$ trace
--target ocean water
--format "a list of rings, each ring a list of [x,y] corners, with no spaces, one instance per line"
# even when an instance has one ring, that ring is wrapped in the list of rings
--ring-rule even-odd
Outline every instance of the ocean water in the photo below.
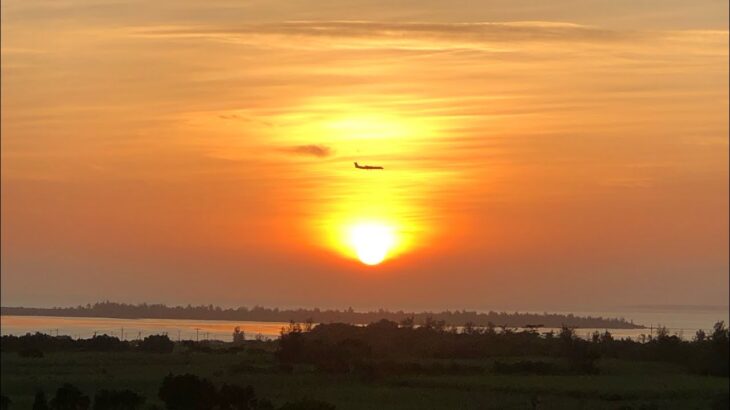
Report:
[[[728,325],[730,315],[728,307],[720,306],[640,306],[636,307],[628,307],[607,311],[585,311],[571,312],[578,316],[598,316],[618,318],[624,318],[638,324],[654,328],[661,326],[668,328],[671,333],[678,332],[695,332],[699,329],[711,330],[716,322],[723,321]]]
[[[275,322],[229,321],[205,320],[152,319],[132,319],[32,316],[20,316],[2,315],[0,319],[0,334],[5,335],[22,335],[29,333],[41,332],[53,335],[66,335],[75,338],[87,338],[97,334],[105,334],[129,340],[141,338],[154,334],[167,334],[172,340],[218,340],[231,341],[234,328],[239,327],[245,334],[246,339],[253,339],[257,337],[268,338],[278,337],[282,328],[288,326],[288,323]]]

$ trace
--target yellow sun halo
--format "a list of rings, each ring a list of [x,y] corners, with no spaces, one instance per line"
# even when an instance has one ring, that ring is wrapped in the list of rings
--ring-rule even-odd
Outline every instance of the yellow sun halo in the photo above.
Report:
[[[367,265],[376,265],[382,262],[396,242],[395,234],[392,228],[381,224],[373,223],[364,223],[353,226],[349,232],[349,237],[350,243],[354,249],[360,261]]]

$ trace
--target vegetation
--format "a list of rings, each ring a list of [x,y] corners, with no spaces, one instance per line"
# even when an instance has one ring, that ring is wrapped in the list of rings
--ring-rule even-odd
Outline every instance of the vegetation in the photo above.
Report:
[[[37,391],[33,402],[33,406],[32,409],[35,410],[49,410],[49,406],[44,392],[43,390],[38,390],[40,391]]]
[[[59,387],[54,398],[50,400],[49,407],[53,410],[84,410],[88,409],[90,405],[90,401],[89,397],[81,392],[77,387],[67,383]]]
[[[596,361],[601,357],[626,360],[659,361],[679,364],[696,373],[727,377],[730,347],[727,328],[722,321],[716,324],[712,335],[699,337],[692,341],[684,341],[661,327],[657,336],[643,343],[629,339],[616,340],[608,332],[595,334],[591,340],[579,339],[571,328],[563,327],[558,335],[548,334],[544,336],[534,331],[515,332],[507,330],[499,332],[493,327],[470,327],[461,332],[437,322],[429,322],[420,327],[400,326],[393,322],[383,320],[366,326],[356,326],[344,324],[325,324],[314,327],[311,331],[304,331],[298,324],[292,324],[282,333],[277,356],[282,363],[309,363],[323,371],[339,373],[357,371],[369,373],[383,371],[381,364],[383,360],[436,358],[447,359],[473,359],[489,357],[520,357],[539,356],[564,358],[569,364],[572,372],[585,374],[597,372]],[[546,367],[534,364],[543,371]],[[501,371],[509,370],[502,365]]]
[[[144,397],[128,389],[122,390],[110,390],[102,389],[95,394],[93,410],[132,410],[139,409],[145,401]]]
[[[210,381],[191,374],[177,375],[170,374],[163,379],[158,395],[167,410],[275,410],[274,406],[267,400],[257,399],[253,387],[224,384],[219,391]],[[74,385],[66,383],[57,389],[55,396],[47,404],[43,390],[37,391],[33,404],[33,410],[89,410],[91,402],[89,397],[85,395]],[[130,390],[111,390],[103,389],[95,393],[92,410],[137,410],[142,408],[145,398]],[[324,402],[307,399],[285,404],[281,409],[299,409],[303,410],[328,409],[335,409],[332,405]],[[3,396],[4,409],[8,408],[11,402],[7,397]]]
[[[41,333],[35,333],[22,336],[2,335],[2,350],[18,352],[21,357],[40,358],[44,356],[44,352],[73,351],[120,352],[133,350],[156,353],[171,353],[175,345],[166,335],[150,335],[139,341],[122,341],[116,337],[105,335],[96,335],[88,339],[74,339],[69,336],[52,336]]]
[[[516,327],[536,326],[557,328],[563,326],[588,328],[621,329],[643,328],[644,327],[622,319],[595,317],[581,317],[568,314],[542,313],[521,313],[460,311],[426,312],[417,313],[400,311],[394,312],[383,310],[367,312],[357,312],[350,308],[346,310],[290,309],[267,308],[258,306],[251,308],[244,307],[225,309],[211,305],[170,307],[160,304],[140,304],[136,305],[110,302],[109,301],[82,306],[61,308],[43,308],[1,307],[0,312],[4,315],[132,318],[252,321],[285,322],[293,321],[298,322],[367,324],[382,320],[399,322],[409,321],[417,326],[432,320],[449,325],[460,326],[468,324],[485,327],[491,323],[501,326]]]
[[[569,327],[554,335],[541,336],[535,332],[473,326],[459,330],[432,320],[420,327],[383,321],[364,326],[330,324],[311,327],[292,323],[279,340],[239,340],[235,343],[186,341],[175,344],[164,336],[149,338],[147,342],[123,341],[107,336],[81,340],[39,334],[2,337],[2,408],[25,409],[227,410],[242,409],[254,410],[411,409],[523,409],[546,408],[575,409],[643,409],[728,408],[728,354],[730,347],[727,328],[719,322],[710,334],[698,333],[692,341],[684,341],[661,329],[657,336],[642,342],[614,339],[609,332],[597,333],[587,340],[577,338]],[[42,357],[23,356],[18,353],[31,349],[42,351]],[[171,343],[173,349],[141,348],[148,345],[166,346]]]

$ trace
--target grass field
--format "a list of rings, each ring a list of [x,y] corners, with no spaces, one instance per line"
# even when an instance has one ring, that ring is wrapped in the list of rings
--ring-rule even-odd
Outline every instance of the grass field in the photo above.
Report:
[[[99,389],[131,389],[147,397],[147,404],[162,404],[157,397],[157,391],[164,376],[171,372],[175,374],[191,373],[208,378],[217,383],[234,383],[253,386],[259,397],[270,398],[277,406],[287,401],[307,397],[319,399],[335,404],[338,409],[532,409],[534,397],[538,397],[540,409],[710,409],[729,394],[728,378],[691,375],[678,366],[659,363],[618,361],[604,359],[599,362],[600,373],[596,375],[544,375],[496,374],[491,371],[491,360],[468,362],[484,369],[470,374],[406,375],[379,378],[375,381],[366,382],[354,375],[335,375],[319,373],[306,366],[296,367],[290,372],[280,370],[271,352],[259,349],[236,353],[175,352],[168,354],[130,352],[114,353],[74,352],[48,353],[42,358],[24,358],[6,351],[2,355],[2,393],[13,400],[12,409],[30,409],[36,389],[43,388],[49,397],[63,383],[72,383],[91,396]]]

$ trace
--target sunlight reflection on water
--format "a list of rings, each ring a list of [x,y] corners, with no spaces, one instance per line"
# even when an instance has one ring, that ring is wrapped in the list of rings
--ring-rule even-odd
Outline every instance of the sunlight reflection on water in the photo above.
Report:
[[[279,337],[281,327],[286,327],[289,323],[275,322],[228,321],[171,319],[130,319],[30,316],[17,316],[3,315],[0,319],[1,324],[0,331],[3,335],[22,335],[28,333],[40,332],[55,335],[66,335],[76,338],[87,338],[97,334],[104,334],[119,337],[124,333],[124,339],[135,339],[153,334],[167,333],[172,340],[200,340],[211,339],[227,341],[231,341],[234,328],[238,326],[245,332],[246,339],[253,339],[258,335],[267,339]]]

